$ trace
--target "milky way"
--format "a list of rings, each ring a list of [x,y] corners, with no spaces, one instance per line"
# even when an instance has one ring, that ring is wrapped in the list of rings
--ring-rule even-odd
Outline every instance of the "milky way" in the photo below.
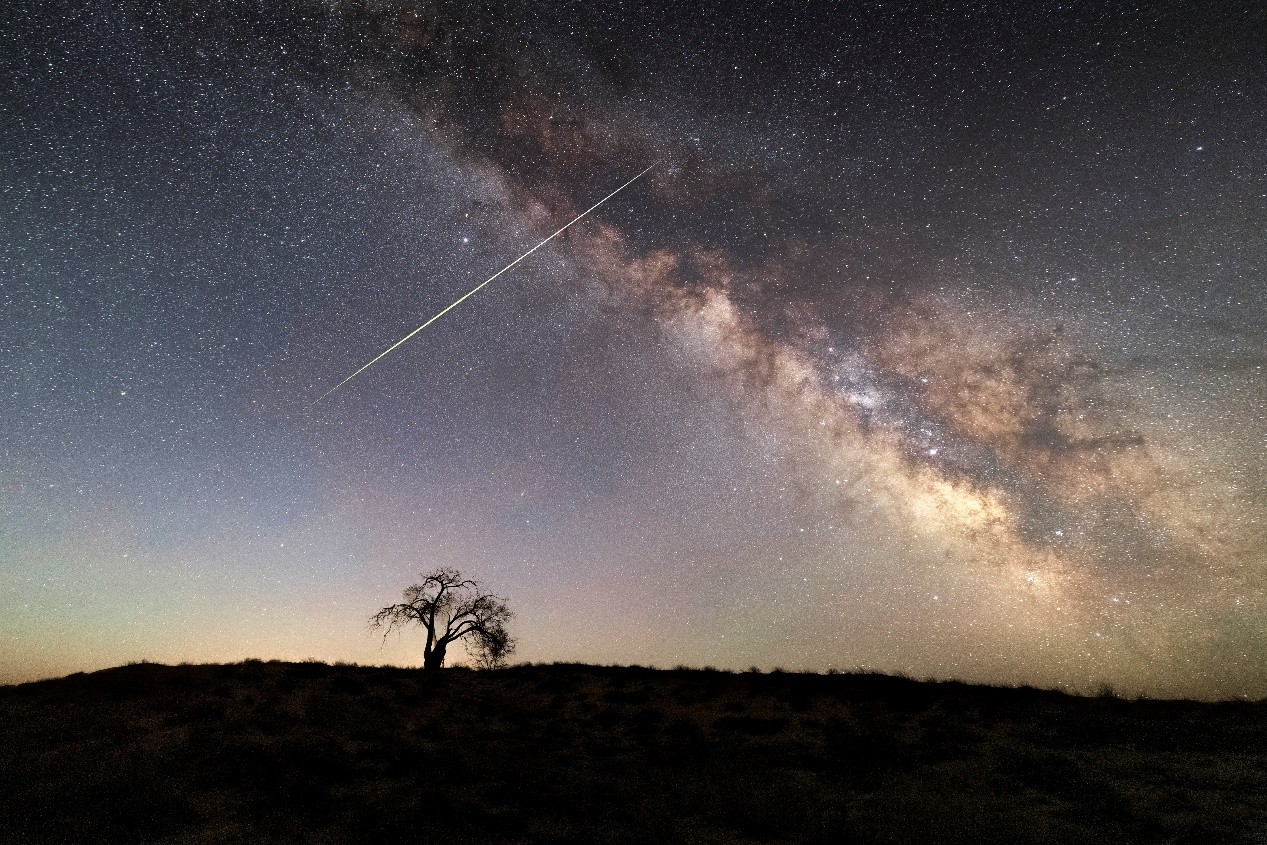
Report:
[[[1,677],[19,679],[136,660],[229,660],[248,656],[418,663],[420,643],[369,637],[364,620],[424,569],[456,565],[510,598],[523,659],[810,669],[867,667],[933,677],[1193,696],[1267,695],[1267,331],[1267,15],[1250,4],[1161,4],[1138,10],[901,4],[660,8],[521,3],[259,5],[233,2],[90,10],[63,3],[8,14],[0,55],[5,70],[0,341]],[[662,164],[434,327],[312,409],[330,385],[652,162]]]

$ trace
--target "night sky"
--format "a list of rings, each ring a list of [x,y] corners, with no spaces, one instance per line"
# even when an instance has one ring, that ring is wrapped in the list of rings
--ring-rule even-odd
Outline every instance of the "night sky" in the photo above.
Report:
[[[365,623],[422,571],[454,565],[510,601],[521,660],[904,672],[917,676],[1203,697],[1267,694],[1267,12],[1261,3],[822,3],[755,6],[565,2],[13,3],[0,20],[0,683],[148,659],[165,662],[277,658],[419,665],[421,636],[375,637]],[[311,404],[352,371],[651,164],[649,174],[323,401]]]

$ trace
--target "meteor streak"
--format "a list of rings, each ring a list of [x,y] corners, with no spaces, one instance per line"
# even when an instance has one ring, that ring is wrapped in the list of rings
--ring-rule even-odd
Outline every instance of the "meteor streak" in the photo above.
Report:
[[[478,291],[525,259],[644,175],[660,163],[656,162],[645,169],[590,207],[579,214],[545,239],[490,277],[473,288],[345,378],[316,400],[310,404],[311,408],[391,352],[406,342]]]

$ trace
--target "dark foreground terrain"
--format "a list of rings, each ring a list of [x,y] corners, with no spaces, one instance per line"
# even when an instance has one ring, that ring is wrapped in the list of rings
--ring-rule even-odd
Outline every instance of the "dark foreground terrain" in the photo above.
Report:
[[[414,670],[251,661],[240,665],[178,666],[143,664],[0,689],[0,842],[287,842],[446,843],[485,842],[910,842],[1152,842],[1207,843],[1267,842],[1267,704],[1128,701],[867,675],[738,674],[564,665],[519,667],[495,672],[448,670],[429,678]]]

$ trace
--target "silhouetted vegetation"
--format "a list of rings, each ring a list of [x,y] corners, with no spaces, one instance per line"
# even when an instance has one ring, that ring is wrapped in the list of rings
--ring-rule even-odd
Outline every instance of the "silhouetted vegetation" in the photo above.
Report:
[[[457,569],[442,567],[422,576],[422,581],[404,589],[404,602],[384,607],[371,617],[371,627],[390,631],[416,624],[426,632],[423,669],[431,670],[442,668],[450,645],[465,638],[468,650],[482,669],[502,668],[516,647],[516,641],[509,634],[505,626],[514,617],[504,600],[486,591],[477,580],[465,578]]]
[[[1267,704],[1195,703],[1072,697],[1051,691],[978,687],[863,674],[805,675],[558,665],[422,673],[407,669],[250,661],[226,666],[137,665],[0,689],[0,843],[149,842],[540,842],[605,843],[676,842],[923,843],[1260,842],[1267,828]]]

